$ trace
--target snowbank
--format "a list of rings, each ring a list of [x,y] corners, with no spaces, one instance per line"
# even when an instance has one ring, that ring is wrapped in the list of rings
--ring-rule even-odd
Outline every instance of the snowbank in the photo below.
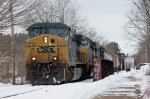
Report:
[[[17,93],[18,95],[11,97],[8,98],[11,99],[39,99],[43,98],[54,99],[90,99],[102,92],[110,89],[120,85],[124,83],[127,85],[133,85],[138,84],[142,89],[142,93],[143,95],[146,89],[148,85],[149,87],[148,81],[150,84],[150,78],[147,77],[149,76],[145,76],[150,70],[149,66],[145,65],[147,66],[143,66],[140,70],[131,69],[131,72],[121,71],[119,73],[115,73],[115,74],[98,81],[94,82],[92,81],[94,80],[90,79],[81,82],[73,83],[69,83],[61,85],[56,85],[38,86],[25,85],[15,86],[9,85],[11,86],[9,86],[5,84],[1,84],[0,82],[0,98],[8,95],[12,95]],[[123,79],[128,77],[133,77],[141,79],[140,81],[136,81],[132,83],[129,83],[128,79]],[[143,83],[142,81],[143,78]],[[119,82],[121,83],[118,83]]]

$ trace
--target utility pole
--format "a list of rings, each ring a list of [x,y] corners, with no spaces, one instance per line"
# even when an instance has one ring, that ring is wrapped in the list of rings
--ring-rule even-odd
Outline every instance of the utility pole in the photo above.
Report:
[[[12,52],[12,84],[15,84],[15,58],[14,45],[14,23],[13,10],[13,0],[9,0],[10,4],[10,13],[11,27],[11,32],[12,36],[11,38]]]

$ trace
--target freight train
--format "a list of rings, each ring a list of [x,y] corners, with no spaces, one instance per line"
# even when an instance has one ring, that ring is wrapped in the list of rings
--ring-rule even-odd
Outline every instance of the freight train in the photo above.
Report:
[[[26,79],[32,83],[33,84],[49,84],[64,83],[73,81],[83,79],[92,75],[95,63],[95,59],[100,61],[101,69],[101,74],[102,78],[113,73],[115,68],[117,68],[116,66],[117,62],[117,58],[106,52],[104,48],[100,46],[89,38],[80,34],[76,34],[76,31],[70,28],[69,26],[62,23],[36,23],[32,25],[27,29],[29,36],[29,37],[26,41]]]

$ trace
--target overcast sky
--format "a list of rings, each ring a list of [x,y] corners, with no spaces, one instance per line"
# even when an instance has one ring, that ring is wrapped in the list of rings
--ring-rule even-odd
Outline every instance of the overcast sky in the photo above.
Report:
[[[109,40],[110,41],[114,41],[118,43],[122,50],[122,52],[132,54],[134,50],[132,49],[134,48],[129,45],[133,45],[132,43],[125,39],[124,33],[125,35],[124,27],[128,20],[126,16],[129,11],[129,10],[131,7],[131,5],[128,0],[73,0],[76,1],[78,5],[79,5],[81,10],[80,12],[83,13],[80,15],[86,16],[88,21],[89,21],[90,26],[96,28],[99,34],[100,33],[105,36],[105,38]]]

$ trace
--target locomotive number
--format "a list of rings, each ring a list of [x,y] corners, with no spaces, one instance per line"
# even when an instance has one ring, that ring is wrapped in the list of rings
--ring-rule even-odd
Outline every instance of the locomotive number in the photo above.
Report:
[[[54,46],[39,46],[39,48],[37,48],[37,52],[40,53],[55,53],[54,48]]]

